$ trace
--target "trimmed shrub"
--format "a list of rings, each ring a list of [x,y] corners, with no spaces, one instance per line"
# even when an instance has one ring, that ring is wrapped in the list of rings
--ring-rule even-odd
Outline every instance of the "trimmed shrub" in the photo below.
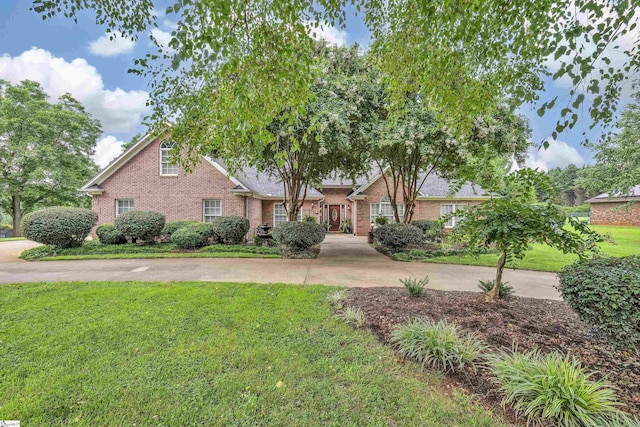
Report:
[[[171,242],[177,247],[181,249],[196,249],[204,247],[209,243],[209,239],[214,235],[213,228],[211,223],[192,223],[179,228],[171,235]]]
[[[96,228],[96,234],[100,243],[107,245],[114,245],[123,244],[127,242],[126,238],[117,230],[113,224],[104,224]]]
[[[421,229],[424,235],[427,240],[432,241],[439,242],[442,237],[442,225],[439,221],[417,220],[411,221],[411,225],[415,226]]]
[[[137,211],[133,210],[116,217],[114,224],[115,228],[126,237],[128,241],[134,243],[140,240],[149,243],[153,242],[156,237],[159,237],[165,224],[165,216],[161,213],[150,211]]]
[[[623,348],[640,347],[640,255],[621,258],[602,258],[580,261],[566,267],[558,274],[559,280],[558,288],[563,298],[572,308],[582,320],[602,331],[616,345]]]
[[[248,219],[240,216],[227,216],[225,217],[216,218],[212,225],[214,234],[224,243],[229,244],[240,244],[250,229],[250,223]]]
[[[311,215],[305,215],[303,219],[304,222],[310,222],[315,223],[317,222],[315,217]]]
[[[378,216],[375,220],[375,224],[379,226],[387,225],[389,222],[387,217],[382,216]]]
[[[516,293],[512,286],[508,285],[508,282],[501,282],[501,286],[499,292],[499,298],[504,299],[509,297]],[[494,280],[479,280],[478,286],[484,293],[488,293],[489,291],[493,289],[494,284]]]
[[[47,245],[51,245],[62,248],[76,247],[81,246],[95,225],[98,219],[98,215],[90,209],[65,207],[53,207],[40,210],[27,214],[23,219],[21,223],[21,228],[24,236],[28,239]]]
[[[427,285],[429,281],[428,276],[421,279],[413,278],[400,279],[401,282],[407,290],[411,297],[419,297],[423,294],[425,286]]]
[[[618,408],[620,406],[612,389],[603,382],[589,380],[590,374],[585,373],[575,358],[551,352],[545,356],[536,351],[523,354],[517,353],[496,355],[490,358],[490,368],[495,376],[504,394],[503,405],[511,404],[516,412],[526,415],[528,422],[553,421],[555,425],[566,427],[585,426],[624,425],[624,416]]]
[[[423,243],[423,234],[420,228],[415,226],[397,223],[384,225],[375,230],[374,234],[375,240],[383,246],[392,250],[393,251],[397,251],[405,248],[409,246],[416,246]]]
[[[278,225],[274,228],[272,235],[275,240],[280,244],[293,251],[304,251],[322,242],[325,238],[326,234],[324,228],[319,224],[307,222],[286,222]]]
[[[170,237],[173,233],[184,226],[192,224],[197,223],[197,221],[187,220],[180,220],[176,221],[167,222],[164,226],[161,232],[161,235]]]
[[[394,328],[391,335],[391,342],[400,353],[406,358],[413,359],[425,366],[440,369],[446,372],[451,371],[459,371],[469,367],[475,371],[479,360],[487,346],[474,334],[462,335],[455,324],[444,321],[435,323],[422,319],[414,319],[405,324]]]

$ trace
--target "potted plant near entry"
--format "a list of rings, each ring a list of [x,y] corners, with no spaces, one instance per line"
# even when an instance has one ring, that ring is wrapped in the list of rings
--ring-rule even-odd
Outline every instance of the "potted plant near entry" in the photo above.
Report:
[[[350,218],[346,218],[341,221],[339,228],[339,230],[343,232],[344,233],[348,234],[352,233],[352,225],[351,220]]]

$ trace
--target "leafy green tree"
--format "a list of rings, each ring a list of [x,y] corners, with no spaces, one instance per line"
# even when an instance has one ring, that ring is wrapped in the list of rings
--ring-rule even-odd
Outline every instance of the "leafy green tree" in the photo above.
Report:
[[[572,207],[582,205],[586,199],[601,193],[602,184],[598,183],[594,188],[588,189],[581,185],[581,177],[589,173],[590,166],[579,168],[575,164],[571,164],[563,168],[555,168],[548,171],[547,174],[551,179],[554,184],[559,190],[559,196],[556,201],[559,204]]]
[[[396,222],[410,223],[413,217],[416,200],[427,178],[433,173],[460,183],[470,180],[482,185],[491,184],[506,173],[506,169],[515,157],[520,162],[524,161],[524,154],[530,144],[528,123],[524,118],[511,112],[506,107],[502,107],[494,114],[476,118],[472,131],[467,137],[456,137],[450,133],[446,125],[436,119],[436,115],[423,107],[424,100],[414,95],[407,101],[402,116],[395,119],[384,119],[380,121],[381,131],[370,140],[370,150],[384,180]],[[401,219],[398,207],[400,203],[404,203],[404,211]],[[401,201],[398,193],[401,188],[403,197]]]
[[[587,225],[574,218],[567,217],[564,211],[552,203],[551,197],[554,193],[555,189],[549,177],[542,173],[529,169],[523,169],[506,176],[504,187],[492,190],[498,197],[493,197],[489,200],[455,213],[460,219],[454,230],[454,238],[468,243],[469,248],[494,247],[499,255],[494,286],[486,295],[486,302],[498,301],[505,263],[523,259],[529,246],[534,243],[542,243],[556,248],[565,253],[576,253],[582,259],[587,253],[597,251],[596,243],[603,240],[601,236],[589,229]],[[536,193],[542,194],[543,203],[536,203]]]
[[[203,153],[212,152],[235,165],[253,165],[279,179],[284,187],[284,204],[289,221],[295,221],[309,189],[320,185],[324,178],[337,173],[346,180],[368,169],[367,154],[364,148],[368,134],[364,129],[378,110],[382,109],[382,93],[379,85],[372,81],[364,56],[360,54],[358,46],[347,48],[330,47],[321,42],[316,44],[314,52],[315,64],[319,71],[315,79],[310,82],[312,95],[302,113],[295,113],[292,120],[291,108],[275,114],[265,131],[273,137],[273,143],[264,145],[260,151],[244,151],[241,147],[250,146],[242,138],[252,139],[255,135],[239,130],[234,136],[239,148],[231,152],[225,151],[224,147],[211,146],[204,142],[197,147]],[[178,118],[172,129],[172,134],[183,129],[183,118]],[[185,116],[187,126],[194,123]]]
[[[590,191],[603,190],[612,194],[627,195],[633,187],[640,185],[640,133],[640,94],[637,94],[634,102],[626,106],[617,125],[619,132],[595,145],[595,156],[596,164],[582,173],[578,182]]]
[[[140,133],[136,133],[128,142],[122,144],[123,151],[125,151],[129,149],[143,137],[143,134],[139,132]]]
[[[20,221],[22,216],[40,206],[61,205],[77,205],[83,203],[77,189],[97,170],[91,158],[97,139],[101,133],[101,125],[87,113],[82,105],[68,94],[61,96],[57,103],[49,103],[46,94],[38,83],[26,80],[15,86],[0,79],[0,209],[12,217],[15,236],[20,234]]]
[[[284,114],[283,121],[294,120],[307,106],[312,95],[310,82],[315,80],[318,70],[314,63],[312,34],[321,26],[345,26],[348,5],[354,5],[374,37],[370,51],[388,86],[393,114],[401,114],[407,93],[419,92],[456,137],[470,133],[475,118],[496,110],[506,98],[514,105],[524,102],[539,102],[539,115],[556,106],[562,115],[552,136],[575,125],[584,113],[595,123],[611,123],[622,86],[637,78],[633,71],[640,67],[640,50],[616,45],[620,37],[629,37],[640,19],[632,1],[600,2],[589,0],[543,0],[527,3],[498,0],[471,0],[463,2],[414,2],[406,0],[338,0],[285,2],[271,0],[221,1],[173,0],[162,18],[177,22],[167,47],[155,40],[158,49],[137,60],[134,72],[150,76],[153,80],[150,101],[154,109],[152,120],[159,128],[182,113],[199,118],[189,131],[177,133],[173,138],[184,145],[197,144],[204,138],[207,145],[223,147],[230,152],[240,145],[234,137],[241,130],[253,138],[241,138],[242,143],[259,152],[276,139],[267,129],[276,114]],[[96,23],[112,32],[135,37],[154,28],[158,19],[152,0],[33,0],[33,9],[45,18],[61,15],[77,20],[84,10],[94,10]],[[538,100],[548,81],[562,78],[572,82],[568,94],[543,102]]]

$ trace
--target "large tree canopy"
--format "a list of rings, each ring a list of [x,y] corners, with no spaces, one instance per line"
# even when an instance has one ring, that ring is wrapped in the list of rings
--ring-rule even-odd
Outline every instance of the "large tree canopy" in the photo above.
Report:
[[[295,220],[310,187],[319,187],[324,178],[336,174],[345,179],[353,179],[356,174],[368,172],[368,155],[366,149],[369,134],[365,129],[383,107],[380,86],[376,83],[357,47],[345,48],[329,48],[323,43],[318,43],[314,52],[317,67],[322,71],[312,83],[311,96],[308,106],[295,122],[289,122],[286,110],[274,117],[267,130],[274,137],[274,142],[265,146],[262,151],[247,152],[241,157],[236,157],[237,161],[254,164],[279,179],[284,186],[284,204],[290,221]],[[207,151],[210,147],[204,146],[200,149]],[[228,153],[227,158],[235,154]]]
[[[152,76],[153,124],[162,126],[184,114],[201,119],[184,133],[178,133],[174,138],[189,145],[202,140],[229,153],[239,148],[236,137],[240,132],[242,141],[251,141],[247,149],[259,149],[274,142],[274,135],[266,130],[275,115],[286,110],[283,120],[296,121],[307,107],[318,68],[314,64],[312,35],[319,25],[344,27],[349,4],[360,14],[373,36],[372,57],[386,79],[394,111],[403,109],[406,92],[420,92],[429,102],[428,107],[447,123],[457,138],[471,133],[474,118],[492,111],[506,98],[514,104],[539,101],[539,114],[553,107],[560,109],[561,116],[553,135],[585,119],[594,123],[611,123],[621,88],[636,75],[640,59],[635,1],[545,0],[521,2],[498,0],[441,1],[417,2],[406,0],[299,0],[293,1],[259,0],[174,0],[163,19],[176,20],[177,26],[167,47],[155,40],[159,49],[136,61],[136,72]],[[75,20],[81,10],[91,9],[96,12],[96,22],[111,31],[134,37],[156,26],[155,2],[151,0],[33,0],[33,8],[45,18],[62,14]],[[567,79],[572,87],[566,96],[544,101],[539,98],[548,79]]]
[[[419,96],[407,96],[406,106],[401,115],[393,120],[381,118],[376,124],[379,129],[369,141],[369,150],[383,177],[396,221],[410,224],[413,216],[416,200],[428,177],[434,172],[458,185],[470,180],[486,188],[493,186],[505,176],[514,159],[520,164],[524,162],[525,153],[530,144],[530,131],[527,121],[504,106],[498,108],[497,112],[475,118],[471,132],[465,137],[454,137],[444,123],[436,119],[436,115],[422,105],[428,101]],[[398,208],[401,203],[405,207],[402,213]]]
[[[101,133],[101,125],[89,115],[80,103],[66,93],[55,104],[49,103],[46,94],[38,83],[31,81],[24,81],[14,86],[0,79],[0,209],[12,217],[15,236],[19,234],[20,217],[39,206],[71,204],[79,204],[78,188],[95,172],[96,167],[91,158],[98,137]]]
[[[626,106],[618,125],[619,132],[599,143],[595,148],[595,165],[583,171],[578,182],[589,190],[595,191],[604,190],[611,194],[626,195],[634,187],[640,184],[640,95],[636,95],[635,102]]]

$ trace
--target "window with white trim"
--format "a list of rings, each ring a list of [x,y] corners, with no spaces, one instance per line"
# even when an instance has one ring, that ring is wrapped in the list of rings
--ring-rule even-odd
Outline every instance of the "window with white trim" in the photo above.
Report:
[[[440,204],[440,217],[465,209],[468,205],[465,203],[458,204]],[[445,228],[454,228],[459,221],[460,217],[455,215],[448,219],[448,220],[445,224]]]
[[[203,200],[203,222],[213,222],[214,218],[222,216],[222,204],[221,200]]]
[[[170,162],[171,158],[170,152],[174,145],[174,143],[170,141],[163,141],[160,146],[160,176],[178,176],[178,164]]]
[[[273,223],[274,227],[277,225],[288,221],[288,216],[284,204],[274,204],[274,214]],[[298,217],[297,221],[302,221],[302,212],[301,208],[298,212]]]
[[[374,203],[370,204],[370,221],[375,223],[376,217],[385,217],[388,219],[388,223],[392,223],[395,222],[393,212],[393,208],[391,204],[389,196],[383,196],[379,203]],[[404,203],[398,203],[397,205],[399,217],[403,217],[404,213]]]
[[[127,212],[134,210],[134,203],[133,199],[116,199],[116,216],[118,216]]]

